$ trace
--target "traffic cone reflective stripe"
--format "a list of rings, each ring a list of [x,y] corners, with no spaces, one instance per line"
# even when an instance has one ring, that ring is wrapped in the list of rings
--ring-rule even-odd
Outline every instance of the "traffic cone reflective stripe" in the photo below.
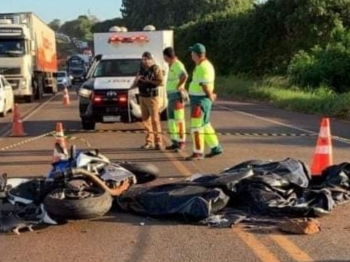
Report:
[[[54,163],[59,161],[62,160],[67,159],[67,154],[64,149],[63,149],[59,143],[56,143],[54,147],[53,158],[52,162]]]
[[[329,148],[329,146],[320,146],[316,148],[315,153],[318,154],[331,154],[331,152]]]
[[[15,104],[14,107],[13,118],[12,129],[11,136],[19,137],[21,136],[25,136],[27,135],[24,131],[23,127],[23,123],[20,116],[18,104]]]
[[[61,122],[58,122],[56,125],[56,141],[54,146],[53,159],[53,163],[54,163],[58,161],[63,160],[68,158],[68,153],[66,141],[64,135],[63,126]]]
[[[65,137],[64,135],[63,126],[61,122],[58,122],[56,125],[56,142],[59,143],[60,146],[65,150],[67,150],[67,147]]]
[[[314,155],[312,162],[311,169],[311,173],[314,177],[315,176],[321,175],[323,170],[333,164],[332,144],[331,135],[330,129],[329,118],[323,118],[321,124],[320,130]]]
[[[70,102],[69,95],[67,87],[64,88],[63,103],[65,105],[70,105]]]

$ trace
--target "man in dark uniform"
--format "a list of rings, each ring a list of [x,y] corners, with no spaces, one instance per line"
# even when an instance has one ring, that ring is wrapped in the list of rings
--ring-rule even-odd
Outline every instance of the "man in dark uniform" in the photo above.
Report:
[[[142,65],[137,75],[133,84],[132,88],[139,87],[140,105],[142,113],[142,120],[147,133],[146,138],[146,143],[141,147],[145,149],[150,149],[154,148],[159,150],[163,150],[163,142],[161,132],[162,132],[159,111],[159,92],[158,87],[164,84],[164,78],[163,73],[160,67],[155,64],[153,56],[150,52],[144,52],[142,55]]]

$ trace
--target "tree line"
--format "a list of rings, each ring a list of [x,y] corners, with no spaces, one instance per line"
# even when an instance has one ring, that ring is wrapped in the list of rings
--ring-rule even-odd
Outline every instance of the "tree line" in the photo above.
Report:
[[[338,92],[345,92],[350,90],[350,33],[350,0],[268,0],[263,2],[251,0],[150,0],[146,1],[132,0],[123,0],[121,10],[122,17],[105,21],[98,21],[81,17],[74,21],[67,22],[59,27],[62,32],[89,39],[94,32],[106,32],[112,26],[116,25],[125,26],[130,30],[139,30],[148,24],[153,24],[158,29],[173,29],[175,33],[175,46],[179,55],[190,65],[188,47],[196,42],[201,42],[207,46],[209,58],[214,62],[218,73],[222,75],[243,74],[252,77],[260,77],[266,75],[280,75],[287,76],[292,83],[308,88],[318,87],[322,85],[328,86]]]

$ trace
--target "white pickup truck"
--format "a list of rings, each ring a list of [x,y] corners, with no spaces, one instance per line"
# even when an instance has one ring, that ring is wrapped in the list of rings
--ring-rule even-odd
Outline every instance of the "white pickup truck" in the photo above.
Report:
[[[163,49],[170,46],[173,47],[173,31],[148,31],[126,32],[118,32],[98,33],[94,34],[94,43],[95,57],[86,75],[86,80],[78,90],[80,115],[82,122],[82,128],[90,130],[95,128],[95,123],[126,122],[133,122],[141,119],[141,112],[139,102],[137,89],[129,90],[132,84],[136,74],[140,68],[142,52],[148,51],[152,53],[157,64],[162,68],[166,79],[168,70],[168,66],[163,59]],[[162,120],[166,120],[167,96],[165,86],[159,86],[160,100],[160,105],[159,110]]]

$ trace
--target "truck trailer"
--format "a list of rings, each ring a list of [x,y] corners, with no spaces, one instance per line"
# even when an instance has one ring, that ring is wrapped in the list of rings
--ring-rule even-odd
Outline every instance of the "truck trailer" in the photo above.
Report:
[[[29,13],[0,13],[0,74],[4,75],[7,80],[12,86],[15,97],[24,97],[27,102],[32,102],[36,99],[41,99],[44,93],[57,93],[57,83],[53,75],[57,73],[56,40],[55,33],[50,27],[34,14]]]

